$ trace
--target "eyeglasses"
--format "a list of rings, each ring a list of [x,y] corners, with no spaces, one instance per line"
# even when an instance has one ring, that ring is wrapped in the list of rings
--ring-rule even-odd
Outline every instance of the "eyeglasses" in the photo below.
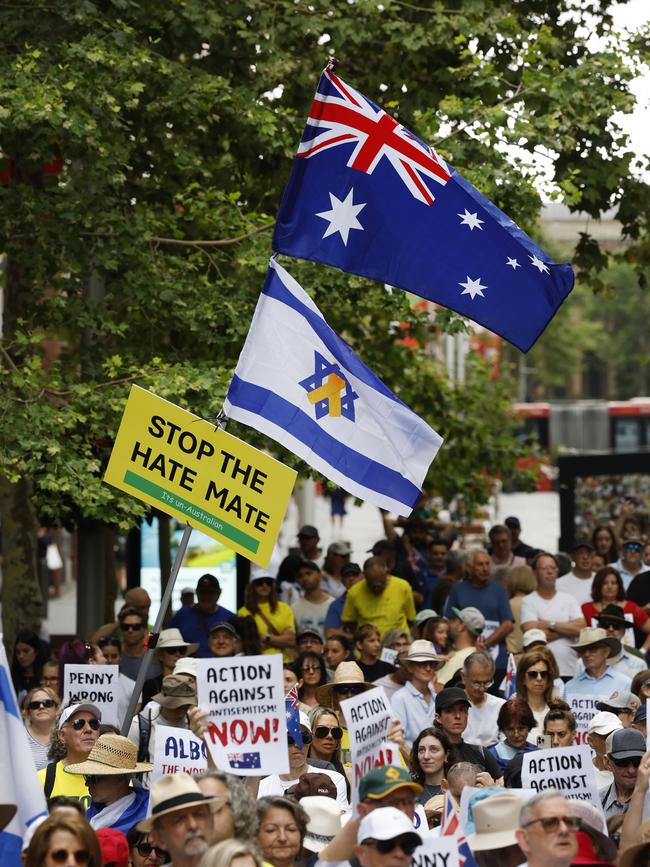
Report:
[[[380,854],[387,854],[391,852],[398,846],[406,855],[411,856],[421,843],[415,834],[406,834],[386,840],[365,840],[361,845],[375,847]]]
[[[541,679],[546,680],[550,677],[550,672],[546,671],[529,670],[526,672],[526,676],[532,679]]]
[[[322,725],[316,727],[313,733],[315,736],[322,739],[330,735],[336,740],[341,740],[343,735],[343,730],[339,727],[329,727]]]
[[[77,732],[82,730],[86,725],[90,727],[90,729],[94,731],[98,731],[100,727],[100,722],[96,719],[84,720],[86,719],[77,719],[70,723],[71,727]]]
[[[475,689],[482,689],[486,690],[490,688],[493,684],[492,680],[488,681],[469,681],[469,685]]]
[[[532,820],[522,827],[526,828],[535,823],[540,823],[545,832],[556,832],[559,828],[561,821],[569,831],[578,831],[581,825],[581,821],[579,817],[573,816],[553,816]]]
[[[187,652],[187,647],[169,647],[161,649],[163,650],[171,655],[185,656]]]
[[[50,698],[45,700],[32,700],[28,705],[28,710],[33,711],[43,708],[50,709],[56,706],[56,702]]]
[[[610,760],[619,768],[623,768],[631,765],[636,768],[640,767],[641,757],[637,756],[630,757],[617,759],[612,756],[609,756]]]
[[[162,859],[167,860],[169,856],[167,851],[163,849],[146,842],[142,842],[137,844],[136,848],[139,854],[144,857],[149,856],[153,852],[155,852],[156,856]]]
[[[312,743],[312,734],[306,731],[301,733],[302,735],[303,746]],[[294,739],[291,735],[287,735],[287,741],[289,746],[297,744]]]
[[[121,631],[136,631],[140,630],[144,628],[143,622],[138,624],[121,624]]]
[[[65,864],[71,855],[77,865],[89,865],[91,857],[89,850],[78,850],[75,852],[70,852],[64,849],[60,849],[49,853],[49,858],[54,862],[60,864]]]
[[[336,685],[335,689],[336,693],[341,695],[345,694],[356,695],[360,694],[363,690],[363,686],[361,685],[346,684]]]

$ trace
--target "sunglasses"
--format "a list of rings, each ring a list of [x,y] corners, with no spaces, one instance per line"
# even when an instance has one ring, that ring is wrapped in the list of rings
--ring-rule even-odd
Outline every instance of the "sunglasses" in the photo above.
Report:
[[[261,577],[263,578],[256,579],[253,583],[258,586],[265,585],[269,586],[273,586],[274,582],[274,579],[270,577]]]
[[[322,725],[316,727],[313,734],[319,738],[324,738],[331,734],[333,739],[338,740],[342,739],[343,732],[342,728],[338,727],[329,727]]]
[[[28,710],[34,711],[43,708],[50,709],[56,706],[56,702],[50,698],[45,700],[35,700],[31,701],[28,705]]]
[[[624,550],[638,551],[639,552],[643,550],[643,546],[641,544],[637,543],[627,543],[623,545]]]
[[[312,743],[312,733],[304,731],[306,732],[302,732],[302,736],[303,746]],[[296,741],[294,739],[291,735],[287,735],[287,741],[289,746],[296,745]]]
[[[316,664],[312,665],[306,665],[301,668],[302,673],[303,672],[320,672],[320,666]]]
[[[540,823],[544,831],[549,832],[555,832],[559,829],[560,822],[563,822],[567,829],[571,831],[578,831],[581,825],[581,821],[579,817],[573,816],[556,816],[552,817],[547,817],[533,820],[522,827],[526,828],[535,823]]]
[[[539,679],[548,680],[550,673],[547,671],[537,671],[529,670],[526,672],[526,676],[532,679]]]
[[[609,756],[610,760],[619,768],[623,768],[631,765],[637,768],[640,766],[641,758],[642,757],[636,756],[625,758],[617,759],[612,756]]]
[[[335,688],[336,693],[342,695],[344,694],[357,695],[363,692],[363,685],[337,685]]]
[[[90,727],[91,730],[96,731],[100,730],[100,722],[96,719],[87,720],[83,719],[78,719],[70,723],[71,727],[77,732],[82,730],[86,725]]]
[[[101,647],[111,646],[116,648],[121,649],[121,643],[119,639],[115,637],[110,636],[108,637],[104,637],[99,639],[98,644]]]
[[[78,850],[75,852],[70,852],[64,849],[60,849],[49,853],[49,857],[54,863],[61,864],[65,864],[71,855],[77,865],[89,865],[91,857],[89,850]]]
[[[171,655],[185,656],[187,652],[187,647],[169,647],[165,648],[160,648]]]
[[[144,623],[138,624],[121,624],[121,631],[136,631],[140,630],[144,628]]]
[[[391,852],[398,846],[406,855],[411,856],[420,844],[419,839],[413,834],[406,834],[387,840],[364,840],[362,845],[375,847],[380,854],[387,854]]]
[[[144,857],[148,856],[155,852],[156,856],[165,860],[169,858],[167,851],[163,849],[146,842],[138,843],[136,847],[139,854]]]

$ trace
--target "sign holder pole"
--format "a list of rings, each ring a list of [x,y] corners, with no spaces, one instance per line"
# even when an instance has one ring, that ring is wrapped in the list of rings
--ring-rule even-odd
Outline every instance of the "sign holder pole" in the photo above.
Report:
[[[192,530],[189,524],[186,524],[184,530],[161,601],[153,629],[148,638],[148,645],[142,660],[138,674],[124,719],[121,728],[121,735],[127,736],[144,683],[146,679],[149,667],[158,639],[165,615],[170,602],[177,576],[183,561],[190,538]]]

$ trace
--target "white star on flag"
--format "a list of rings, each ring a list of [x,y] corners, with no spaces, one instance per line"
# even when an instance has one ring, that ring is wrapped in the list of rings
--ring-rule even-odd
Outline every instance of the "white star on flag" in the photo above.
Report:
[[[353,189],[352,187],[343,202],[332,193],[329,193],[332,208],[328,211],[320,212],[315,215],[330,222],[322,237],[325,238],[339,231],[341,238],[346,247],[350,230],[354,229],[363,231],[364,227],[358,221],[357,216],[364,207],[366,203],[353,204]]]
[[[475,228],[482,229],[482,224],[484,221],[477,217],[477,213],[470,213],[465,207],[464,214],[458,214],[459,217],[461,217],[461,225],[466,225],[472,230]]]
[[[481,284],[480,278],[472,279],[467,275],[466,283],[459,283],[460,286],[464,287],[464,291],[460,295],[470,294],[472,301],[478,295],[485,298],[482,290],[487,288],[487,286]]]
[[[535,255],[529,257],[531,260],[533,266],[537,268],[541,273],[549,273],[549,269],[547,265]]]
[[[516,268],[521,267],[516,258],[512,258],[508,257],[507,260],[507,265],[512,267],[514,271]]]

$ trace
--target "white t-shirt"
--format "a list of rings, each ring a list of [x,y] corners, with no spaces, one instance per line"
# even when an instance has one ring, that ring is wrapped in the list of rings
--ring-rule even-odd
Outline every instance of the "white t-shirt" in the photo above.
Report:
[[[324,633],[324,625],[328,609],[333,600],[333,596],[327,595],[326,599],[319,603],[310,602],[304,597],[299,599],[291,606],[294,616],[298,635],[307,628],[316,628],[322,633]]]
[[[258,798],[275,795],[283,796],[286,790],[299,782],[298,778],[291,780],[282,780],[278,774],[272,774],[260,780],[258,791]],[[342,811],[348,811],[350,807],[347,796],[347,790],[345,778],[340,773],[323,768],[308,765],[308,773],[314,773],[325,774],[329,776],[336,787],[337,791],[337,803]]]
[[[498,742],[498,732],[497,719],[499,711],[505,700],[492,694],[487,694],[485,703],[481,706],[471,705],[468,712],[468,724],[462,739],[469,744],[486,747]]]
[[[595,573],[594,571],[588,579],[582,579],[575,576],[572,572],[568,572],[557,579],[556,584],[556,590],[567,593],[576,599],[579,605],[583,605],[592,601],[591,592]]]
[[[520,621],[523,624],[530,621],[544,620],[554,622],[565,623],[582,617],[582,612],[579,604],[574,597],[565,592],[557,591],[554,597],[550,599],[544,599],[535,591],[522,598]],[[578,658],[572,647],[574,640],[561,637],[548,643],[548,647],[554,655],[559,669],[559,675],[572,677],[575,675]]]

